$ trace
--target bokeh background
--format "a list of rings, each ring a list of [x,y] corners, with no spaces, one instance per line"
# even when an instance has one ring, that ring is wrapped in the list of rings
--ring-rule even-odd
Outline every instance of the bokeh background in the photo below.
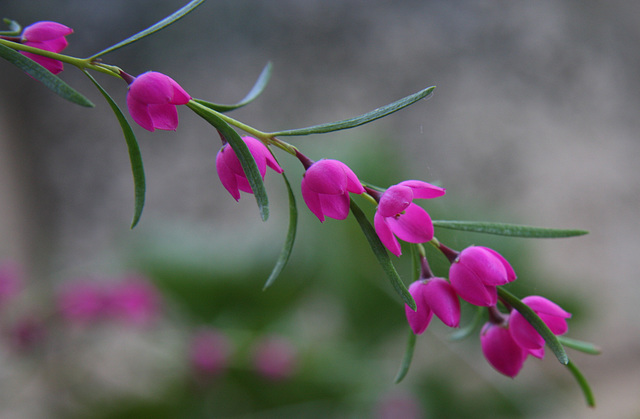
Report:
[[[6,62],[0,62],[0,259],[22,266],[24,289],[1,313],[5,339],[0,352],[0,418],[257,417],[407,417],[640,418],[640,345],[638,319],[639,177],[640,4],[624,1],[397,1],[326,0],[208,1],[192,14],[163,31],[102,58],[134,75],[152,69],[173,76],[191,95],[223,104],[241,99],[269,60],[275,68],[271,82],[258,101],[232,115],[262,130],[296,128],[358,115],[434,84],[435,95],[385,119],[355,129],[332,134],[291,139],[309,158],[340,158],[369,183],[387,186],[412,177],[445,185],[447,196],[424,204],[434,218],[498,221],[591,231],[581,238],[538,241],[436,231],[442,241],[459,250],[472,243],[492,246],[509,258],[520,276],[513,292],[544,294],[574,313],[569,336],[602,345],[601,356],[569,352],[591,383],[599,406],[589,410],[569,373],[549,355],[544,361],[530,360],[514,381],[497,373],[483,360],[476,335],[458,342],[436,321],[418,341],[413,366],[403,383],[393,384],[408,333],[402,307],[352,219],[319,223],[299,200],[299,235],[288,268],[270,289],[261,291],[285,237],[288,209],[285,186],[273,172],[266,177],[272,216],[263,224],[252,197],[245,194],[237,204],[218,183],[214,162],[221,141],[211,127],[186,109],[181,109],[178,132],[148,132],[134,126],[143,154],[147,178],[147,202],[140,226],[128,229],[133,210],[133,188],[125,144],[116,120],[98,92],[80,72],[68,66],[61,77],[96,103],[96,109],[83,109],[62,100]],[[184,2],[149,0],[71,0],[25,1],[0,0],[0,14],[25,24],[50,19],[73,27],[68,54],[89,56],[158,21],[180,7]],[[144,277],[154,293],[154,321],[131,325],[113,321],[66,325],[55,303],[68,283],[118,284],[132,275]],[[191,340],[203,329],[223,335],[221,370],[203,372],[190,363]],[[285,345],[281,378],[260,374],[252,360],[260,342],[273,336]],[[124,109],[126,90],[123,82],[98,74],[98,79]],[[28,316],[36,322],[17,346],[11,342],[11,326]],[[302,172],[297,162],[280,152],[279,159],[296,189]],[[404,257],[397,265],[406,278],[410,269]]]

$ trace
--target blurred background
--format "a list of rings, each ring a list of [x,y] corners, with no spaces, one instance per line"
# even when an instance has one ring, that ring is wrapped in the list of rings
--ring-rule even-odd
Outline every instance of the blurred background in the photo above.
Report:
[[[446,197],[422,203],[434,219],[483,220],[590,230],[590,235],[569,239],[529,240],[436,230],[437,238],[457,250],[472,244],[492,246],[511,261],[519,277],[511,290],[519,295],[543,294],[573,313],[568,336],[602,345],[600,356],[568,352],[593,386],[598,409],[588,409],[571,375],[549,354],[545,360],[530,359],[515,380],[496,373],[482,358],[477,333],[459,342],[436,320],[418,340],[413,365],[403,383],[393,385],[408,334],[404,311],[354,220],[318,222],[299,197],[300,164],[276,150],[297,195],[300,215],[297,241],[289,265],[271,288],[261,291],[286,235],[288,208],[286,187],[274,172],[266,176],[272,216],[263,224],[250,194],[236,203],[220,185],[214,166],[221,140],[209,125],[183,107],[177,132],[147,132],[134,125],[143,155],[147,179],[147,202],[141,222],[132,232],[133,186],[125,143],[115,117],[91,82],[70,65],[60,76],[97,105],[88,110],[62,100],[7,62],[0,63],[0,276],[6,279],[0,298],[0,418],[130,418],[369,417],[640,418],[640,347],[638,314],[637,254],[640,250],[638,142],[640,3],[621,1],[401,1],[324,0],[208,1],[192,14],[155,35],[102,58],[134,75],[151,69],[170,75],[195,97],[229,104],[243,98],[268,60],[275,68],[270,84],[259,100],[231,115],[264,131],[303,127],[358,115],[435,84],[434,95],[396,114],[357,129],[289,140],[312,159],[335,158],[344,161],[365,181],[386,187],[408,178],[436,182],[447,188]],[[74,28],[67,54],[87,57],[157,22],[187,2],[151,0],[68,0],[24,1],[0,0],[0,14],[26,25],[39,20],[55,20]],[[98,73],[99,81],[125,110],[126,84]],[[409,281],[409,258],[400,258],[396,267]]]

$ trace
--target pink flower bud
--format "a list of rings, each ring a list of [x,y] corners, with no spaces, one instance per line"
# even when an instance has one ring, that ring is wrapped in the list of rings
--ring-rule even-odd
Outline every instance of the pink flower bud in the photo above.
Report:
[[[195,334],[191,341],[189,349],[189,360],[194,370],[199,373],[207,376],[211,376],[219,374],[228,366],[231,349],[231,343],[226,335],[214,329],[203,329]]]
[[[240,190],[249,193],[254,193],[247,179],[241,164],[234,150],[226,143],[218,153],[216,159],[216,169],[219,177],[224,187],[233,197],[237,202],[240,198]],[[247,146],[255,161],[263,180],[266,174],[266,168],[269,167],[278,173],[282,173],[283,169],[279,165],[265,144],[258,140],[249,136],[241,137]]]
[[[445,189],[425,182],[414,180],[409,180],[390,187],[381,196],[377,210],[374,217],[374,223],[375,229],[382,243],[396,256],[401,256],[401,247],[396,237],[409,243],[422,243],[430,241],[433,237],[433,226],[429,214],[421,207],[413,203],[413,199],[427,199],[439,197],[445,194]]]
[[[70,28],[57,22],[45,21],[41,21],[28,26],[24,30],[22,34],[22,41],[25,45],[56,53],[59,53],[67,47],[68,43],[65,37],[74,31]],[[61,61],[31,53],[19,51],[24,55],[42,65],[54,74],[60,73],[63,69],[63,64]]]
[[[362,194],[364,189],[354,172],[346,165],[340,161],[329,159],[322,159],[312,164],[306,171],[301,183],[302,196],[309,209],[322,223],[326,217],[342,220],[348,216],[350,200],[349,193]]]
[[[450,270],[450,280],[456,292],[465,300],[472,304],[480,306],[494,306],[497,302],[497,291],[496,286],[506,284],[515,280],[516,276],[510,264],[500,254],[489,248],[478,246],[472,246],[463,250],[458,257],[452,264]]]
[[[561,335],[567,332],[568,328],[566,319],[570,318],[571,314],[562,309],[560,306],[541,296],[527,296],[521,300],[532,309],[543,321],[555,335]],[[512,337],[521,347],[532,350],[540,350],[544,348],[545,341],[542,337],[528,321],[518,312],[514,310],[510,316],[509,327]]]
[[[148,281],[140,277],[132,277],[126,279],[122,282],[115,285],[110,289],[107,296],[108,300],[108,305],[107,310],[109,316],[122,322],[132,326],[139,326],[143,327],[151,325],[158,319],[161,309],[161,296],[157,289]]]
[[[129,111],[134,121],[147,130],[152,132],[156,129],[165,130],[176,130],[178,123],[178,117],[176,105],[183,105],[191,101],[191,96],[176,82],[171,78],[161,73],[155,72],[147,72],[136,77],[129,87],[127,95],[127,103]]]
[[[460,319],[460,304],[457,296],[453,288],[449,282],[441,278],[432,278],[427,280],[422,280],[416,281],[409,286],[409,291],[416,303],[416,311],[412,310],[408,305],[405,305],[405,311],[408,322],[415,334],[420,334],[424,332],[429,324],[433,314],[449,327],[458,327]]]
[[[514,341],[508,329],[505,325],[501,325],[490,323],[486,323],[481,331],[480,337],[482,352],[489,363],[499,372],[505,375],[513,378],[520,372],[529,353],[526,349],[523,348]]]
[[[269,380],[278,381],[291,377],[295,370],[297,362],[297,350],[289,340],[278,337],[273,336],[262,339],[254,348],[253,355],[253,361],[254,367],[258,373]]]

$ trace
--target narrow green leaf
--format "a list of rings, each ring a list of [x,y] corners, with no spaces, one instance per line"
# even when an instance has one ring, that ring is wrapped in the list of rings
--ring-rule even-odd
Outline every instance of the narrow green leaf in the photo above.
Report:
[[[601,354],[602,350],[600,347],[592,343],[578,340],[570,338],[563,336],[557,336],[558,340],[565,346],[581,352],[586,353],[592,355],[597,355]]]
[[[578,236],[588,234],[588,232],[583,230],[567,229],[557,229],[537,227],[504,223],[488,222],[464,221],[433,220],[433,225],[437,227],[465,231],[525,238],[561,238]]]
[[[263,180],[253,157],[245,143],[237,132],[233,129],[223,120],[206,107],[194,101],[190,101],[187,106],[208,122],[222,134],[235,152],[243,168],[254,194],[263,221],[267,220],[269,215],[268,200]]]
[[[63,98],[79,105],[86,107],[95,107],[92,102],[67,84],[61,79],[39,64],[16,51],[4,45],[0,44],[0,56],[12,63],[30,75],[35,79],[40,81],[48,88]]]
[[[407,374],[411,364],[414,352],[416,340],[416,335],[409,329],[409,335],[404,355],[399,369],[396,375],[394,382],[396,384],[400,383],[404,379]]]
[[[177,21],[192,11],[206,0],[192,0],[186,5],[169,16],[146,29],[131,36],[124,40],[89,57],[91,61],[101,56],[114,51],[137,41],[162,29]]]
[[[263,69],[260,75],[252,88],[246,96],[240,101],[232,105],[220,104],[209,102],[199,99],[193,99],[198,103],[219,112],[226,112],[240,108],[248,104],[257,98],[262,93],[268,82],[272,72],[272,65],[270,61]]]
[[[588,382],[576,365],[571,361],[569,361],[566,366],[572,374],[578,383],[584,395],[586,402],[588,406],[594,408],[596,404],[594,395],[592,391]]]
[[[416,308],[415,302],[406,287],[395,268],[384,246],[377,235],[374,228],[368,220],[365,215],[352,198],[350,204],[351,211],[358,222],[372,250],[378,261],[389,278],[393,287],[405,303],[415,310]]]
[[[16,21],[11,19],[5,18],[3,18],[3,22],[6,24],[9,29],[8,31],[0,31],[0,35],[7,36],[18,36],[22,33],[22,28],[20,24]]]
[[[401,99],[397,101],[364,114],[356,117],[335,122],[322,124],[300,129],[287,130],[270,133],[273,136],[299,136],[313,134],[325,133],[352,128],[359,126],[386,116],[402,109],[424,98],[433,92],[436,86],[431,86],[414,94]]]
[[[507,291],[502,287],[498,287],[498,294],[501,299],[520,313],[536,330],[543,338],[560,363],[566,366],[569,361],[569,359],[562,345],[558,339],[548,327],[532,309],[515,296]]]
[[[132,172],[134,183],[134,215],[132,221],[131,230],[137,225],[141,217],[145,201],[146,185],[143,163],[139,146],[134,133],[126,118],[116,103],[97,81],[86,70],[84,72],[99,90],[107,101],[119,122],[125,138],[128,150]]]
[[[289,202],[289,226],[285,242],[280,255],[272,271],[263,288],[264,291],[271,285],[280,274],[286,265],[292,252],[297,230],[297,223],[298,215],[296,201],[290,184],[285,174],[283,172],[282,175],[288,192]]]
[[[476,330],[478,329],[485,316],[484,315],[484,307],[476,307],[476,312],[471,322],[464,327],[461,328],[450,335],[450,340],[460,340],[465,338],[472,334]]]

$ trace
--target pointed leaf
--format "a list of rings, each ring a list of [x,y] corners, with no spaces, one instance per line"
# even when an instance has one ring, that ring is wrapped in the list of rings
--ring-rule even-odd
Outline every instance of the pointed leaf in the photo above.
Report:
[[[592,343],[578,340],[570,338],[563,336],[557,336],[558,340],[565,346],[578,351],[592,355],[597,355],[601,354],[602,350],[600,347]]]
[[[397,384],[401,382],[405,377],[408,372],[409,368],[411,364],[414,352],[416,340],[416,335],[409,329],[409,335],[404,355],[398,372],[393,383]]]
[[[545,341],[548,346],[561,364],[566,365],[570,361],[562,345],[558,339],[549,328],[532,309],[518,298],[501,287],[498,287],[498,293],[499,297],[516,310],[532,325]]]
[[[242,100],[235,104],[229,105],[213,103],[198,99],[193,99],[198,103],[219,112],[225,112],[237,109],[246,105],[253,101],[261,94],[269,80],[272,70],[272,65],[270,61],[264,68],[253,87],[249,92]]]
[[[393,287],[405,303],[409,305],[414,310],[416,310],[415,302],[406,287],[395,268],[384,246],[380,240],[374,228],[356,203],[351,198],[350,203],[351,211],[358,222],[378,261],[389,278]]]
[[[346,129],[353,128],[367,123],[386,116],[402,109],[424,98],[433,92],[436,86],[431,86],[414,94],[401,99],[397,101],[364,114],[356,117],[335,122],[322,124],[300,129],[287,130],[270,133],[271,136],[298,136],[323,133],[331,132]]]
[[[588,234],[588,232],[583,230],[567,229],[557,229],[537,227],[504,223],[488,222],[464,221],[433,220],[433,225],[437,227],[473,232],[516,237],[531,238],[561,238],[578,236]]]
[[[40,81],[48,88],[63,98],[77,104],[86,107],[95,107],[92,102],[67,84],[61,79],[39,64],[15,50],[4,45],[0,44],[0,56],[12,63],[30,75],[35,79]]]
[[[296,201],[290,184],[285,174],[283,172],[282,175],[288,192],[289,202],[289,227],[285,242],[280,255],[272,271],[263,288],[263,291],[270,286],[280,274],[286,265],[288,261],[292,251],[296,235],[297,227],[297,221],[298,215]]]
[[[191,109],[217,129],[228,142],[236,154],[241,164],[252,189],[260,211],[263,222],[267,220],[269,215],[268,200],[263,180],[253,157],[245,143],[237,132],[233,129],[223,120],[206,107],[192,100],[186,105]]]
[[[140,149],[133,131],[126,118],[115,102],[110,96],[102,87],[88,72],[84,72],[96,86],[103,95],[117,118],[123,132],[127,145],[134,182],[134,215],[132,220],[131,229],[133,229],[139,222],[143,209],[145,201],[146,185],[144,169]]]
[[[186,5],[169,16],[146,29],[124,40],[89,57],[89,60],[93,60],[101,56],[114,51],[137,41],[162,29],[177,21],[192,11],[205,1],[203,0],[192,0]]]
[[[574,377],[578,383],[584,395],[587,405],[592,408],[596,406],[595,398],[588,382],[576,365],[571,361],[567,362],[567,367]]]

